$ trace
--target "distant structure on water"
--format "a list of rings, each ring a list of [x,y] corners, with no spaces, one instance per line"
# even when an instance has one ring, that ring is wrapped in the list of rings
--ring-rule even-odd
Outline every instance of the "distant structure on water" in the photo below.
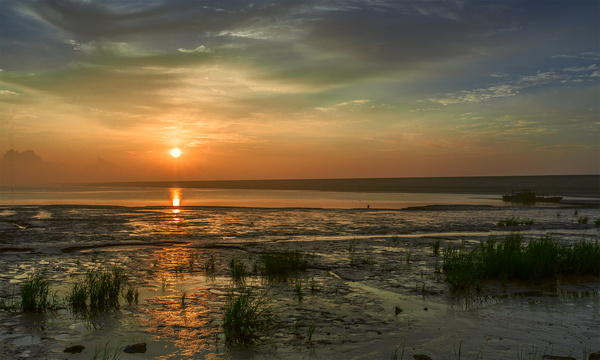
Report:
[[[514,191],[510,194],[506,194],[502,196],[503,201],[512,202],[526,203],[543,202],[552,202],[556,203],[560,202],[563,198],[562,196],[555,196],[539,195],[531,189],[522,189],[522,190],[515,192]]]

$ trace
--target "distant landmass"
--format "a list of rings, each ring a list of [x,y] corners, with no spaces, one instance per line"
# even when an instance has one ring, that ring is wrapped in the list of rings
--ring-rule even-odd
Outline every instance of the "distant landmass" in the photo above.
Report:
[[[232,180],[210,181],[159,181],[137,182],[110,182],[78,184],[83,185],[121,187],[165,187],[219,189],[253,189],[276,190],[305,190],[351,192],[365,192],[464,193],[503,194],[522,189],[531,189],[539,193],[566,196],[600,196],[600,175],[549,175],[545,176],[493,176],[471,177],[426,177],[404,178],[366,178],[344,179],[309,179],[287,180]]]

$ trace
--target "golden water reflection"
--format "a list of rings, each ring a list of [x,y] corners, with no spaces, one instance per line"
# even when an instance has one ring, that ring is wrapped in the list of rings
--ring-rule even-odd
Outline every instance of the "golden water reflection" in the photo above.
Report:
[[[183,245],[175,245],[158,248],[152,251],[149,258],[151,265],[148,270],[151,293],[145,300],[147,305],[139,310],[143,313],[141,321],[145,333],[153,337],[153,341],[166,345],[171,344],[175,347],[166,354],[155,357],[162,360],[181,358],[201,358],[221,359],[226,358],[219,346],[221,330],[219,323],[222,317],[221,310],[225,300],[226,284],[206,276],[203,270],[203,265],[214,252]]]
[[[178,188],[171,188],[170,191],[171,202],[173,207],[172,212],[172,220],[175,225],[179,224],[181,220],[180,212],[180,208],[182,196],[182,189]]]

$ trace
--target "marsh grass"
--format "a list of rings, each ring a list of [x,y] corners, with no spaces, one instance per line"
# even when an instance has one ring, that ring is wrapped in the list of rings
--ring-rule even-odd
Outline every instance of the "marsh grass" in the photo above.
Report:
[[[123,358],[125,354],[121,351],[122,343],[119,343],[115,349],[111,351],[108,347],[108,342],[102,347],[96,347],[94,352],[91,357],[91,360],[119,360]]]
[[[577,218],[578,223],[583,224],[588,224],[589,220],[590,219],[586,216],[581,216]]]
[[[207,259],[204,265],[204,269],[206,274],[211,274],[215,272],[215,267],[216,259],[215,255],[210,255]]]
[[[238,348],[249,346],[259,339],[260,334],[270,329],[275,323],[275,318],[267,302],[267,293],[256,295],[250,287],[242,286],[230,289],[228,293],[223,316],[223,322],[222,327],[224,331],[226,343],[230,346]]]
[[[296,295],[299,302],[302,302],[304,296],[302,288],[302,281],[303,280],[299,279],[297,281],[296,279],[294,291]]]
[[[180,298],[182,307],[183,306],[185,306],[185,302],[187,297],[187,291],[183,290],[181,293]]]
[[[402,352],[401,350],[400,358],[398,358],[398,350],[400,349],[400,345],[395,348],[393,354],[392,352],[391,360],[399,360],[397,359],[403,360],[404,358],[405,349],[406,345],[406,341],[404,341],[402,347]]]
[[[441,240],[437,239],[431,247],[434,255],[439,255],[439,250],[441,246]]]
[[[120,296],[123,296],[129,304],[137,303],[139,294],[138,290],[132,286],[125,290],[127,277],[122,269],[114,266],[111,270],[90,270],[84,277],[83,281],[73,284],[65,298],[66,302],[74,313],[78,314],[93,315],[104,311],[120,309]]]
[[[86,274],[85,282],[87,287],[90,305],[90,310],[93,312],[100,312],[119,308],[119,297],[126,281],[126,277],[123,270],[117,267],[115,267],[110,270],[100,271],[91,271]]]
[[[313,292],[318,292],[319,290],[319,288],[317,280],[313,277],[312,277],[309,282],[309,287],[312,293]]]
[[[312,343],[312,336],[313,336],[316,329],[316,319],[313,319],[307,328],[306,339],[308,343]]]
[[[244,281],[247,274],[247,270],[246,265],[241,258],[242,257],[237,256],[233,256],[231,260],[230,261],[230,266],[232,277],[236,282],[242,282]]]
[[[66,297],[66,301],[70,306],[72,310],[75,314],[85,314],[87,311],[87,298],[88,294],[87,289],[85,283],[75,283],[70,289]]]
[[[308,267],[308,256],[298,251],[291,252],[285,252],[263,253],[262,256],[262,262],[260,267],[260,271],[268,280],[273,281],[285,282],[292,274],[301,271],[305,271]]]
[[[521,219],[513,217],[508,218],[507,216],[507,218],[499,220],[500,221],[496,224],[499,226],[511,226],[528,225],[532,225],[534,224],[534,220],[530,219]]]
[[[347,251],[350,253],[354,253],[356,250],[356,239],[353,239],[349,245],[348,244]]]
[[[49,282],[44,272],[37,272],[32,274],[29,274],[21,286],[20,290],[21,300],[21,307],[23,311],[41,313],[45,312],[52,304],[49,291]]]
[[[124,293],[124,297],[128,304],[128,305],[137,304],[138,304],[139,298],[139,292],[138,288],[131,285],[129,285],[127,289]]]
[[[534,281],[539,284],[543,279],[554,278],[559,275],[571,275],[600,274],[600,241],[587,241],[583,239],[572,245],[562,244],[549,235],[533,240],[526,244],[521,233],[512,233],[502,241],[498,241],[496,237],[490,236],[486,241],[482,241],[479,246],[469,250],[462,248],[447,248],[444,252],[442,269],[452,290],[467,290],[474,285],[480,291],[485,280],[495,279],[503,282],[514,280]]]

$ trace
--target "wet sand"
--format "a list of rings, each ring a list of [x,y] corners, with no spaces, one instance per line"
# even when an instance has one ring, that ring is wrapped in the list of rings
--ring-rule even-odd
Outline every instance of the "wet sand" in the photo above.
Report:
[[[114,264],[125,267],[133,283],[140,286],[140,303],[90,319],[74,316],[65,308],[42,315],[31,315],[18,312],[0,312],[1,330],[0,358],[89,359],[97,348],[121,349],[128,344],[147,342],[146,354],[124,354],[123,359],[190,359],[194,358],[217,359],[386,359],[391,357],[395,349],[407,359],[418,353],[430,355],[433,359],[454,359],[454,353],[460,349],[463,359],[509,359],[524,358],[535,352],[583,358],[586,353],[600,350],[600,282],[596,279],[567,279],[538,286],[510,283],[506,287],[492,282],[477,296],[450,293],[441,273],[434,272],[435,264],[442,259],[431,251],[431,245],[439,239],[442,247],[463,245],[462,237],[405,235],[334,239],[307,238],[303,240],[207,245],[200,247],[185,243],[72,249],[59,255],[62,263],[49,267],[52,289],[61,294],[90,268]],[[277,316],[276,327],[263,335],[256,345],[244,351],[227,349],[220,327],[225,296],[232,283],[228,264],[233,255],[241,256],[250,270],[264,251],[298,250],[311,255],[309,270],[296,275],[290,282],[272,284],[256,274],[247,278],[246,283],[259,293],[266,291],[269,306]],[[202,265],[210,255],[216,256],[216,272],[207,276]],[[15,262],[33,254],[4,252],[4,258]],[[81,354],[67,354],[62,351],[72,345],[85,346]],[[293,281],[302,281],[303,300],[299,302]],[[47,258],[36,264],[41,268],[50,264]],[[310,342],[308,337],[311,324],[315,326]],[[474,246],[478,242],[466,241],[465,246]]]

